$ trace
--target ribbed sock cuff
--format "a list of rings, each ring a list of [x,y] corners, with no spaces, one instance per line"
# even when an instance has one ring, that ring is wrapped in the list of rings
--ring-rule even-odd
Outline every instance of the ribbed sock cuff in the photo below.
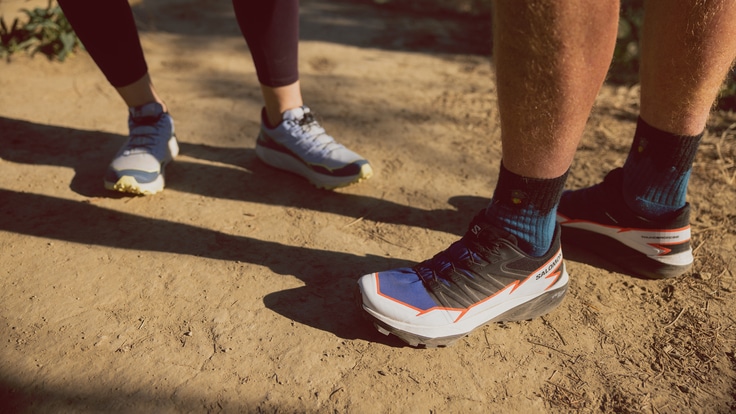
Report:
[[[625,201],[630,208],[641,216],[652,219],[676,210],[684,206],[686,201],[686,193],[693,162],[703,134],[692,136],[677,135],[657,129],[639,118],[633,142],[628,156],[623,168],[623,185],[622,190]]]
[[[518,175],[508,170],[501,163],[498,182],[493,197],[493,202],[498,203],[507,208],[530,211],[534,211],[541,215],[545,215],[551,212],[559,203],[569,171],[567,171],[561,176],[556,178],[548,179],[529,178]]]
[[[680,135],[674,134],[655,128],[639,117],[634,137],[624,168],[634,169],[643,161],[649,160],[654,168],[665,171],[673,171],[679,174],[683,174],[690,170],[704,132],[694,136]]]
[[[517,237],[519,241],[519,247],[528,254],[537,257],[544,255],[548,250],[551,244],[555,228],[555,213],[561,197],[567,177],[568,172],[559,177],[551,179],[540,179],[524,177],[511,172],[501,165],[498,182],[492,200],[486,210],[486,216],[494,223]]]

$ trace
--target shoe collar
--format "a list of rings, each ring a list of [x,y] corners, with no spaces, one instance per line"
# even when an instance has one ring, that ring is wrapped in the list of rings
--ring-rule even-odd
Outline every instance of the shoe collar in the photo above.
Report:
[[[160,103],[156,102],[151,102],[135,107],[130,107],[129,110],[130,116],[132,120],[139,120],[149,118],[157,119],[165,112],[163,107]]]

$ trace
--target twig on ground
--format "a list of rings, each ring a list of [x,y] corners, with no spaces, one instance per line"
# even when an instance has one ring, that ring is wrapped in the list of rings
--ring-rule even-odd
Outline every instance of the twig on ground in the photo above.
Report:
[[[672,321],[663,327],[666,328],[672,326],[681,316],[684,312],[686,308],[682,308],[678,314],[673,321]]]
[[[574,356],[568,353],[548,345],[532,341],[531,340],[527,340],[529,343],[547,348],[567,356],[570,358],[574,358]]]

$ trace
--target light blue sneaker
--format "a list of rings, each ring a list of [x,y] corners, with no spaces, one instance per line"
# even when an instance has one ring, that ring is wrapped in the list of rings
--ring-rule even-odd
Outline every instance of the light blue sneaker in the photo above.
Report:
[[[104,178],[105,188],[117,191],[139,195],[150,195],[162,191],[164,187],[164,167],[178,155],[179,149],[174,132],[173,118],[164,110],[162,105],[156,102],[152,102],[135,108],[130,108],[129,123],[129,138],[118,152],[108,168]]]
[[[303,176],[318,188],[331,189],[345,186],[365,180],[371,177],[373,173],[372,167],[366,159],[335,141],[316,120],[307,106],[287,110],[283,115],[283,122],[273,129],[269,128],[265,121],[265,109],[262,114],[261,130],[257,139],[255,151],[258,157],[268,165]]]

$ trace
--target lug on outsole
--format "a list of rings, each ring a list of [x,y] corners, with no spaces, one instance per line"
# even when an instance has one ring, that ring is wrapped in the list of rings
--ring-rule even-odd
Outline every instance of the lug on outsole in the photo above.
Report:
[[[411,334],[407,332],[400,331],[392,329],[381,322],[373,318],[366,313],[367,317],[372,321],[376,329],[381,333],[387,336],[392,335],[398,338],[410,346],[417,348],[440,348],[450,346],[467,335],[467,334],[438,338],[429,338],[418,335]]]
[[[312,178],[299,172],[288,169],[285,170],[301,176],[305,178],[313,185],[318,189],[329,190],[334,190],[340,188],[346,187],[360,183],[369,179],[373,176],[373,172],[372,168],[369,163],[362,165],[360,174],[349,181],[341,182],[337,184],[328,184],[314,181]]]
[[[153,195],[163,190],[163,185],[158,189],[151,190],[143,188],[134,178],[126,176],[122,176],[115,184],[105,182],[105,187],[106,189],[123,193],[141,196]]]
[[[354,302],[359,311],[364,319],[372,324],[379,333],[388,336],[392,335],[406,343],[410,346],[418,348],[436,348],[448,346],[465,336],[465,334],[457,336],[453,339],[447,339],[440,343],[436,343],[430,338],[426,338],[419,336],[415,336],[405,332],[395,330],[373,317],[363,308],[362,297],[362,293],[359,287],[356,285],[353,296]]]

